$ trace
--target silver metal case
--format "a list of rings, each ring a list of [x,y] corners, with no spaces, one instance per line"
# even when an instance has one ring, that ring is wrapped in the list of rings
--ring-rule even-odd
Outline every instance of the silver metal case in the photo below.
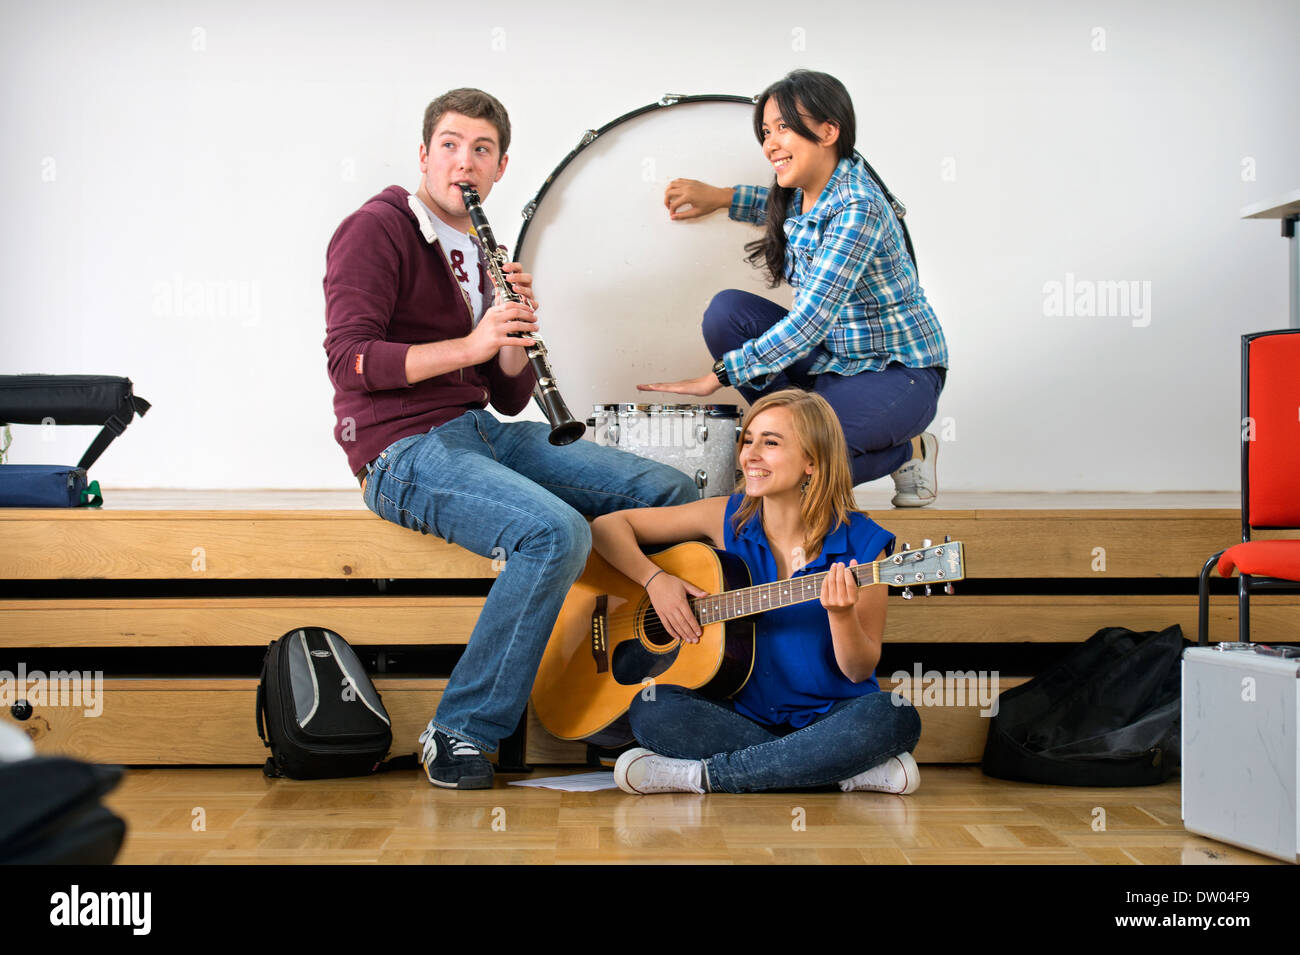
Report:
[[[1182,815],[1186,830],[1294,863],[1300,860],[1300,820],[1296,793],[1300,792],[1300,763],[1297,730],[1300,719],[1300,661],[1294,648],[1273,648],[1258,644],[1222,644],[1217,647],[1190,647],[1182,659]]]

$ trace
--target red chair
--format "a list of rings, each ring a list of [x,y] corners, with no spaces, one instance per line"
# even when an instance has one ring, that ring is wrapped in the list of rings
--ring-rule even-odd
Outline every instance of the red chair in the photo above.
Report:
[[[1239,572],[1239,641],[1249,641],[1249,596],[1259,590],[1300,590],[1300,540],[1251,541],[1251,530],[1300,528],[1300,329],[1291,329],[1242,335],[1242,430],[1241,434],[1242,542],[1211,556],[1204,565],[1199,580],[1198,645],[1208,645],[1208,578],[1216,564],[1221,577],[1230,576],[1234,568]]]

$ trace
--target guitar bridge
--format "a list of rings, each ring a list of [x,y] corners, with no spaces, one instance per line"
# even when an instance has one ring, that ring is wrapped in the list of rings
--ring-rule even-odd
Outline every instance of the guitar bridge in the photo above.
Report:
[[[604,673],[609,671],[609,659],[607,643],[607,618],[608,596],[603,594],[596,598],[596,604],[591,617],[591,653],[596,665],[596,672]]]

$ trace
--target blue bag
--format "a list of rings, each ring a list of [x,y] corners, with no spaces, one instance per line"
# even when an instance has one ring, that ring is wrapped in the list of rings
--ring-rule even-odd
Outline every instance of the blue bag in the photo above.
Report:
[[[101,506],[103,501],[98,482],[88,482],[87,471],[83,468],[59,465],[0,465],[0,507],[54,507]]]

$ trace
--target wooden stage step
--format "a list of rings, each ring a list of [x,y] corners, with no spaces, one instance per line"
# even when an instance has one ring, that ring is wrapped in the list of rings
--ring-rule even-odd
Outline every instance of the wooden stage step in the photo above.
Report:
[[[335,630],[356,646],[465,645],[485,599],[481,597],[344,597],[0,599],[0,647],[26,648],[259,646],[298,626],[313,625]],[[1185,595],[1007,595],[957,596],[904,601],[891,596],[887,643],[1076,643],[1104,625],[1121,625],[1137,631],[1156,630],[1178,623],[1190,640],[1196,637],[1196,601]],[[1294,642],[1300,617],[1300,596],[1270,595],[1252,597],[1252,622],[1259,642]],[[1211,601],[1211,633],[1227,640],[1236,630],[1237,604],[1235,596],[1215,595]]]
[[[0,509],[0,579],[174,579],[179,580],[493,578],[492,562],[434,538],[387,523],[366,509],[353,492],[110,491],[101,509]],[[982,578],[1194,578],[1208,555],[1240,539],[1236,494],[1198,494],[978,495],[944,494],[942,508],[903,510],[871,505],[870,495],[860,494],[859,502],[902,541],[940,540],[946,535],[965,543],[968,576]]]
[[[298,625],[328,626],[361,648],[458,646],[467,642],[495,570],[491,562],[435,538],[390,525],[365,509],[357,492],[108,490],[102,510],[0,509],[0,669],[47,667],[46,660],[74,660],[82,649],[98,660],[145,648],[160,654],[260,647]],[[1025,645],[1062,645],[1082,641],[1103,625],[1156,630],[1178,622],[1189,638],[1195,638],[1195,579],[1206,556],[1240,539],[1236,494],[943,494],[936,509],[892,510],[882,492],[868,492],[858,500],[880,523],[913,545],[948,535],[964,543],[967,577],[955,596],[905,601],[891,594],[886,642],[928,671],[927,646],[964,645],[987,660]],[[89,718],[70,708],[46,708],[19,724],[43,750],[130,764],[259,764],[266,754],[254,733],[252,701],[257,672],[170,675],[106,668],[104,714]],[[976,705],[922,708],[924,733],[917,758],[931,762],[977,762],[988,728]],[[398,741],[414,738],[432,713],[448,674],[389,673],[375,678],[393,714]],[[1295,640],[1300,596],[1256,597],[1253,619],[1256,639],[1272,643]],[[581,762],[585,747],[552,739],[534,724],[526,757],[533,763]],[[1212,600],[1211,636],[1235,640],[1236,599],[1225,592]],[[997,675],[1002,690],[1032,675],[1023,669],[980,667]],[[419,585],[420,594],[386,592],[389,581]],[[6,704],[0,718],[15,721]],[[337,588],[322,597],[319,585]]]
[[[69,688],[53,703],[37,701],[24,719],[17,719],[8,704],[0,712],[0,720],[26,732],[43,755],[62,755],[95,762],[129,765],[260,765],[268,754],[255,730],[256,678],[105,678],[92,694]],[[926,690],[907,687],[901,695],[915,700],[923,717],[923,736],[914,756],[921,762],[967,763],[980,761],[987,733],[986,713],[981,712],[982,702],[996,699],[996,690],[1020,684],[1024,678],[1010,678],[991,688],[987,679],[956,686],[950,679],[929,705],[920,697]],[[373,677],[393,724],[393,755],[416,751],[417,739],[437,707],[446,678]],[[559,740],[547,734],[530,710],[527,758],[531,765],[582,764],[586,759],[586,745]],[[882,690],[893,690],[897,683],[882,678]]]

